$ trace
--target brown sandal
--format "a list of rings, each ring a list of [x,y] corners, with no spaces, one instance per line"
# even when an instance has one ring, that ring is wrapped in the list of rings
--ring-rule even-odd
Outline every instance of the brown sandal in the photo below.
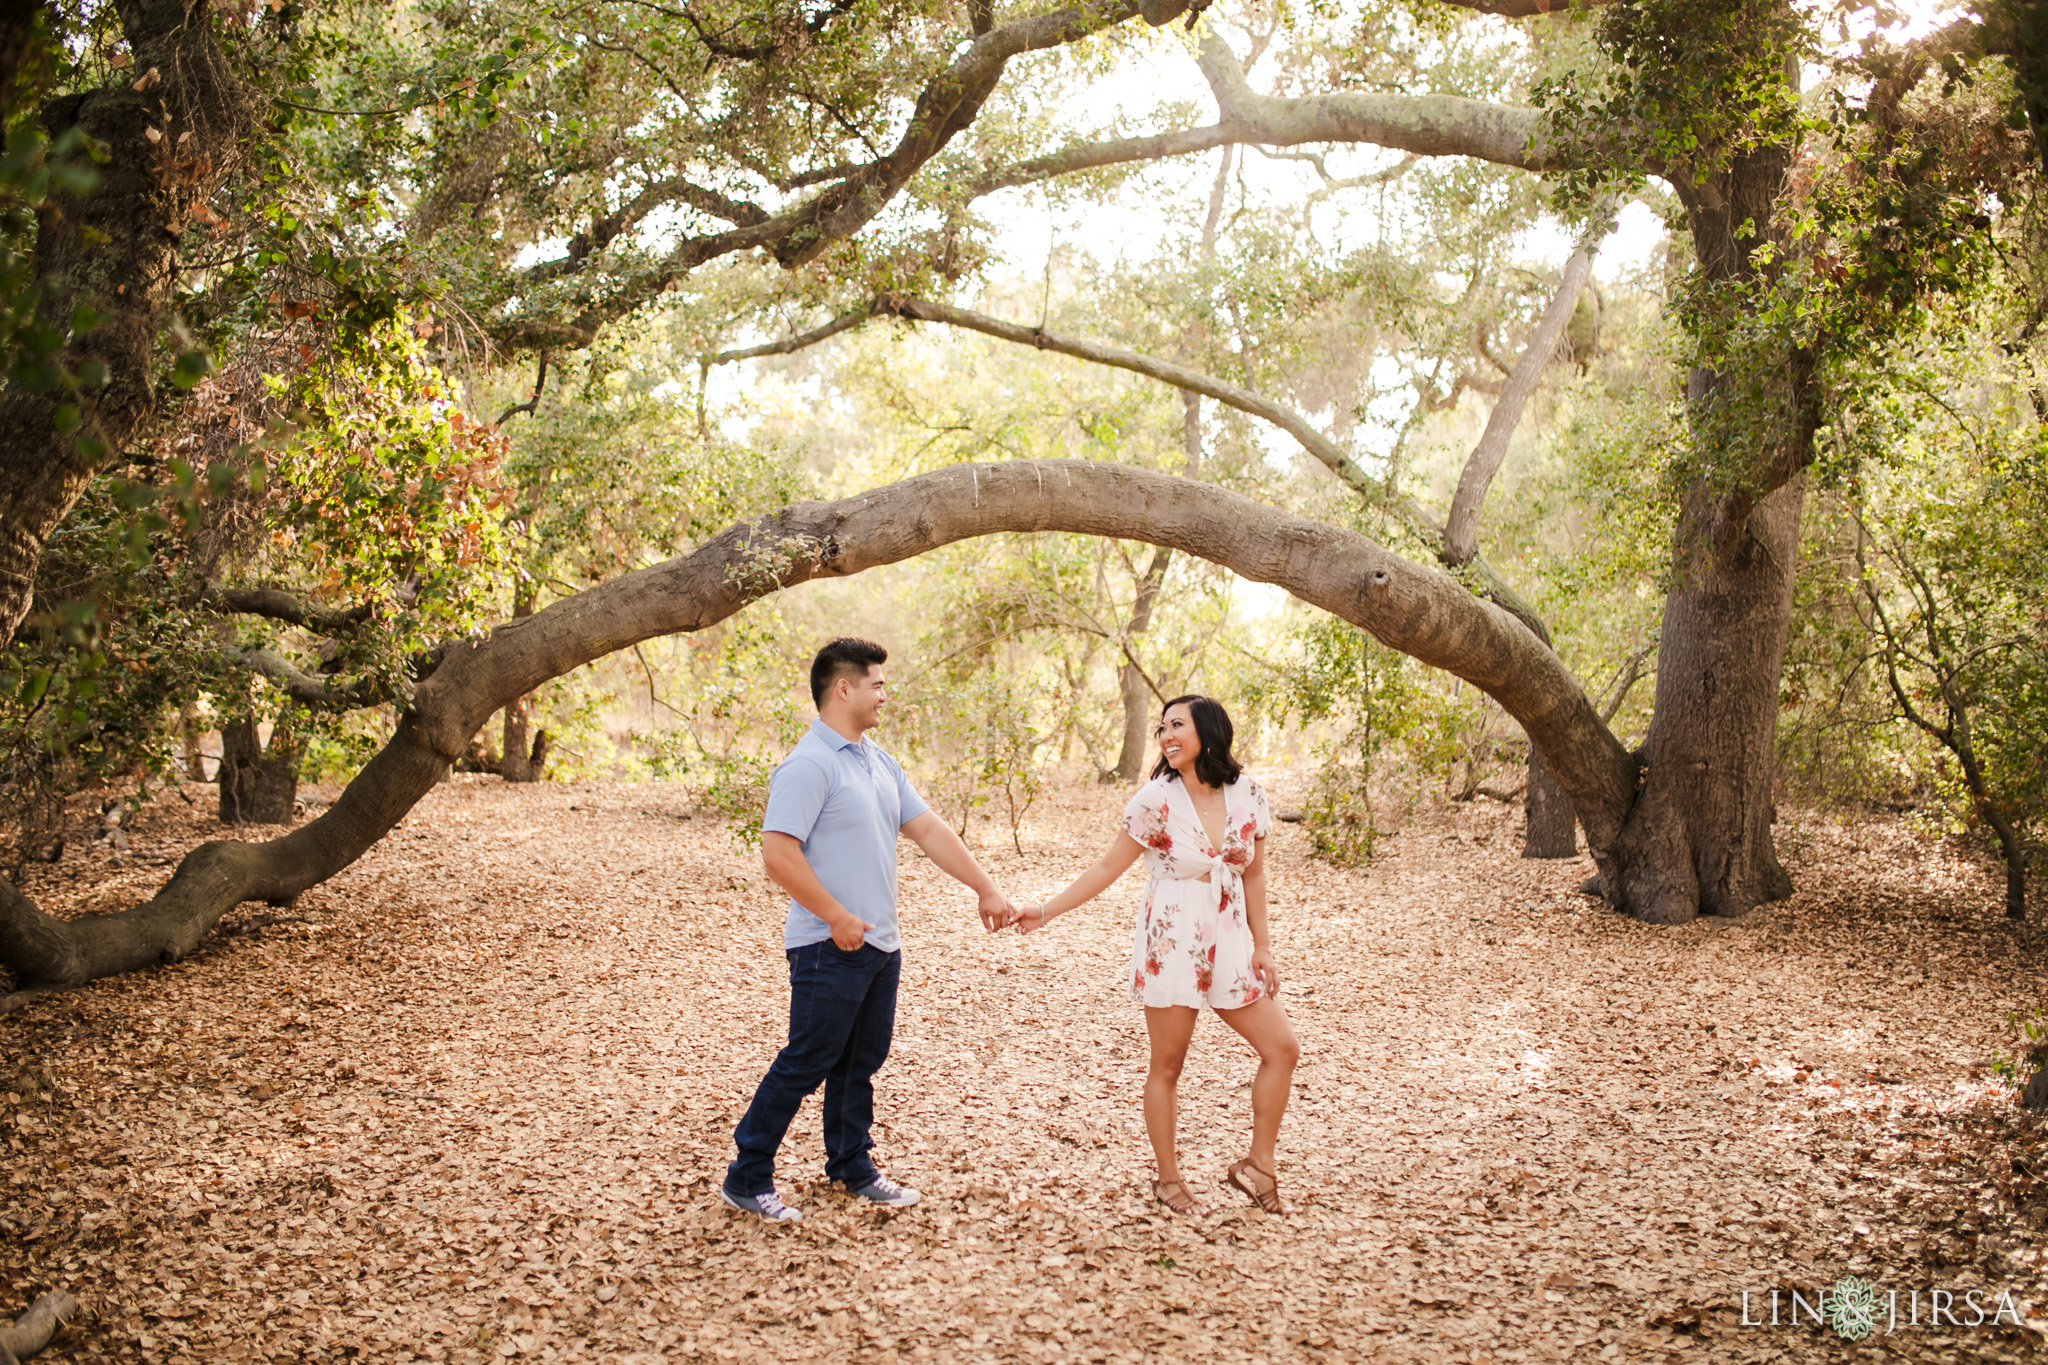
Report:
[[[1244,1193],[1267,1214],[1286,1215],[1296,1212],[1295,1207],[1286,1202],[1279,1193],[1276,1174],[1257,1167],[1250,1157],[1228,1166],[1226,1177],[1229,1183]],[[1265,1189],[1254,1189],[1243,1177],[1242,1173],[1248,1169],[1267,1181]]]
[[[1209,1211],[1191,1193],[1183,1181],[1152,1181],[1152,1191],[1156,1199],[1170,1210],[1185,1217],[1199,1218],[1206,1217]]]

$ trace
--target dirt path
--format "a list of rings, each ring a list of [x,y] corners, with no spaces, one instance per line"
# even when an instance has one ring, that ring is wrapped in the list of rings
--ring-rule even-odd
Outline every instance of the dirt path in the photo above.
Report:
[[[880,1156],[927,1201],[897,1217],[856,1209],[822,1184],[814,1104],[785,1147],[783,1191],[807,1213],[800,1228],[765,1229],[714,1204],[733,1122],[780,1039],[786,996],[777,900],[716,822],[692,818],[673,787],[448,784],[371,856],[272,924],[252,905],[188,963],[43,1001],[1,1021],[5,1204],[0,1216],[0,1312],[61,1284],[88,1304],[51,1352],[59,1360],[1088,1360],[2032,1359],[2047,1298],[2028,1134],[1982,1072],[2007,1010],[2048,998],[2042,939],[1997,918],[1998,895],[1974,868],[1893,828],[1783,827],[1800,896],[1741,925],[1654,930],[1617,919],[1571,891],[1589,865],[1520,861],[1513,813],[1489,804],[1420,821],[1357,875],[1313,864],[1288,826],[1274,840],[1277,945],[1306,1054],[1281,1148],[1297,1219],[1266,1219],[1219,1185],[1248,1127],[1249,1052],[1212,1019],[1200,1027],[1183,1092],[1184,1163],[1222,1213],[1198,1227],[1169,1218],[1141,1196],[1150,1163],[1138,1112],[1143,1022],[1117,989],[1131,915],[1129,887],[1029,939],[984,937],[963,892],[905,852],[906,970],[895,1053],[881,1080]],[[1020,897],[1054,890],[1104,843],[1119,797],[1087,788],[1055,793],[1024,833],[1024,857],[991,831],[984,856]],[[151,883],[164,859],[217,829],[160,809],[143,822],[129,869],[79,851],[27,889],[57,903],[76,881]],[[1782,1315],[1852,1272],[1899,1294],[1900,1330],[1858,1346]],[[2001,1290],[2031,1326],[1926,1326],[1933,1288],[1995,1308]],[[1777,1286],[1781,1326],[1742,1327],[1740,1293],[1767,1319]]]

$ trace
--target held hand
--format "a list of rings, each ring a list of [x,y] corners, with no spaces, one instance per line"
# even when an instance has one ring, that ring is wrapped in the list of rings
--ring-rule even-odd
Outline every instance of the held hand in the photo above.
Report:
[[[993,890],[980,896],[979,913],[988,932],[993,933],[1008,927],[1016,921],[1019,911],[1010,898],[1000,892]]]
[[[856,952],[863,946],[865,933],[875,927],[848,913],[831,927],[831,941],[844,952]]]
[[[1280,978],[1270,950],[1265,948],[1255,948],[1251,960],[1252,968],[1264,987],[1266,995],[1277,998],[1281,987]]]
[[[1016,926],[1019,934],[1027,934],[1044,927],[1047,921],[1045,906],[1041,904],[1025,907],[1017,913]]]

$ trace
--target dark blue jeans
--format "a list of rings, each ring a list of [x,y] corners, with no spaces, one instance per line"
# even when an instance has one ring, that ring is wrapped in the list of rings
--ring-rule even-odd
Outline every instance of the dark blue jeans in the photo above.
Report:
[[[791,1001],[788,1043],[775,1058],[734,1134],[738,1152],[725,1177],[725,1188],[736,1196],[753,1196],[773,1190],[775,1156],[803,1100],[824,1083],[822,1122],[827,1177],[857,1189],[874,1179],[876,1172],[870,1158],[873,1111],[872,1078],[886,1060],[892,1040],[902,953],[865,946],[849,954],[828,940],[785,951],[790,963]]]

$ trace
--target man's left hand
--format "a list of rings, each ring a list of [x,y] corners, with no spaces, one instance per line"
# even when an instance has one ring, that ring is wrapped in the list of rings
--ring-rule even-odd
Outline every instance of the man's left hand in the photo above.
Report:
[[[997,890],[980,895],[979,912],[986,928],[991,933],[999,931],[1012,925],[1018,917],[1019,911],[1011,899]]]

